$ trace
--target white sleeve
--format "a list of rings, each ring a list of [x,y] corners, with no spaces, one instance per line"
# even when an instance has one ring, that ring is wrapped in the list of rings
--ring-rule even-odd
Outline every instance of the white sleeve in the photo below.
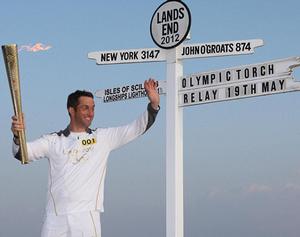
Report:
[[[29,161],[30,162],[41,159],[41,158],[46,157],[48,156],[49,146],[49,136],[45,135],[36,140],[31,142],[27,142],[28,159]],[[16,159],[21,160],[21,156],[19,148],[20,147],[13,142],[13,154]]]
[[[149,103],[148,105],[147,110],[138,118],[132,122],[124,126],[109,128],[107,128],[106,138],[111,150],[115,149],[130,142],[148,130],[154,122],[158,111],[153,109]]]

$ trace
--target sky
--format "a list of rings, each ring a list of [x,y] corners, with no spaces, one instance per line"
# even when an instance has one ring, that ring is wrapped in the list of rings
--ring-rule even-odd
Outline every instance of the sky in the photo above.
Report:
[[[300,126],[300,92],[283,94],[185,107],[183,111],[184,173],[184,236],[229,237],[266,237],[298,237],[300,233],[300,161],[299,156]],[[20,45],[19,57],[23,110],[25,114],[27,140],[34,140],[42,135],[63,129],[69,122],[66,107],[66,96],[78,88],[93,91],[100,89],[142,82],[150,77],[160,80],[166,79],[166,62],[118,65],[96,65],[95,61],[87,58],[88,52],[156,47],[150,36],[150,20],[156,9],[163,1],[93,1],[11,1],[1,2],[0,27],[0,45],[14,43]],[[105,191],[104,212],[101,217],[102,235],[112,237],[123,236],[140,237],[165,236],[166,226],[166,161],[166,97],[161,95],[161,108],[155,124],[146,134],[129,144],[111,153],[108,164]],[[276,1],[242,0],[186,0],[192,19],[190,43],[202,43],[252,39],[264,39],[264,46],[257,48],[253,55],[244,55],[183,60],[184,74],[209,71],[296,56],[300,56],[300,33],[298,29],[300,2],[295,0]],[[13,109],[3,60],[1,56],[0,61],[0,160],[0,236],[39,236],[43,218],[47,187],[48,164],[46,159],[23,166],[11,155],[12,137],[10,129]],[[116,126],[130,122],[146,109],[147,102],[145,98],[112,103],[102,103],[100,99],[96,99],[96,110],[93,127]],[[293,75],[300,80],[300,70],[296,68]],[[40,50],[30,51],[31,47],[37,44]]]

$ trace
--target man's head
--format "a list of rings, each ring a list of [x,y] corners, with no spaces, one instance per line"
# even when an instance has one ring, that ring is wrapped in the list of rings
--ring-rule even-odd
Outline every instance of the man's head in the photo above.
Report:
[[[94,108],[95,106],[94,101],[94,97],[92,93],[87,91],[82,91],[78,90],[68,95],[67,106],[68,111],[71,120],[70,125],[72,131],[77,132],[86,131],[86,130],[90,125],[91,124],[94,117]]]

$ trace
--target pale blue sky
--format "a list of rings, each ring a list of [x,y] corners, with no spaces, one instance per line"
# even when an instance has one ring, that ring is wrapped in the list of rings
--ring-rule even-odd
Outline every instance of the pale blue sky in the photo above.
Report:
[[[299,156],[300,124],[300,92],[189,107],[184,109],[184,164],[185,236],[228,237],[283,237],[298,237],[300,233],[300,161]],[[22,45],[41,43],[52,46],[51,50],[33,53],[24,51],[19,53],[23,105],[27,128],[27,140],[33,140],[43,134],[60,130],[68,124],[68,116],[66,110],[66,96],[76,89],[87,89],[94,92],[98,89],[139,82],[151,77],[161,80],[165,79],[165,63],[150,63],[123,65],[97,66],[94,61],[87,59],[87,53],[99,50],[111,50],[155,47],[148,30],[152,14],[163,1],[45,1],[12,1],[1,2],[0,27],[0,44],[15,43]],[[300,56],[299,1],[293,0],[278,1],[212,0],[185,0],[192,14],[191,39],[189,43],[200,43],[261,38],[266,44],[251,55],[186,60],[183,65],[185,74],[255,63],[294,56]],[[156,123],[147,134],[119,150],[112,153],[110,157],[105,189],[105,211],[102,217],[103,236],[115,237],[119,236],[142,237],[165,236],[165,98],[161,97],[161,109]],[[44,210],[47,181],[47,159],[23,167],[11,156],[11,143],[10,120],[13,110],[2,56],[0,62],[0,129],[1,133],[0,154],[0,237],[39,236]],[[96,99],[96,114],[93,127],[115,126],[129,122],[144,110],[147,103],[146,98],[123,102],[104,104]],[[298,68],[293,75],[300,80],[300,73]]]

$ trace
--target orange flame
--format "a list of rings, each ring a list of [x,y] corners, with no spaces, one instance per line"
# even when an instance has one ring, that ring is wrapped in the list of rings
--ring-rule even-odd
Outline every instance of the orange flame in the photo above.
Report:
[[[22,45],[19,49],[19,51],[23,51],[24,50],[29,52],[33,52],[44,51],[49,50],[51,47],[52,49],[52,47],[48,45],[48,46],[45,45],[41,43],[36,43],[36,44],[32,46],[30,45]]]

